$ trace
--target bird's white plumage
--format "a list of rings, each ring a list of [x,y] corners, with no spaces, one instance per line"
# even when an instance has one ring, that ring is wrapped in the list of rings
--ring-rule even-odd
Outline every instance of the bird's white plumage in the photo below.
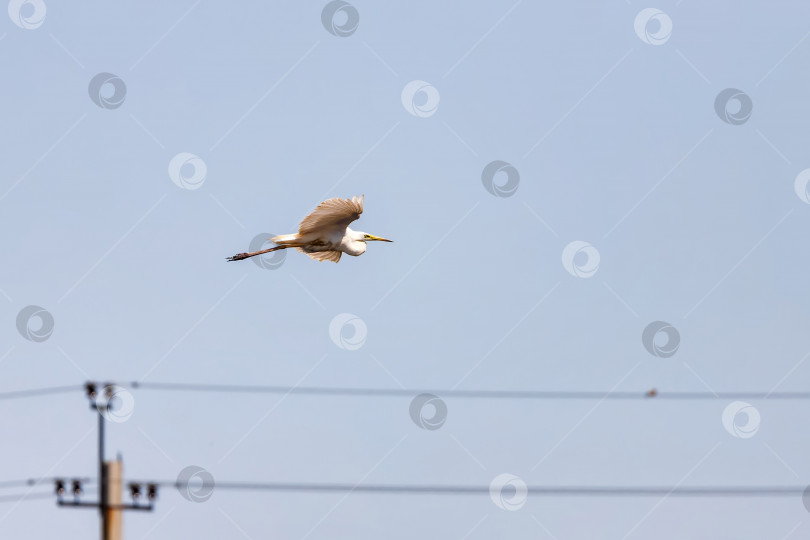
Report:
[[[304,253],[314,260],[325,261],[331,261],[336,263],[340,260],[342,252],[338,251],[323,251],[307,252],[304,248],[296,248],[298,251]]]
[[[270,240],[278,245],[278,247],[250,253],[242,253],[228,259],[231,260],[240,260],[279,249],[294,248],[316,260],[338,262],[343,253],[357,257],[366,251],[366,241],[390,241],[383,238],[350,229],[348,225],[359,218],[363,211],[364,195],[359,197],[355,196],[350,199],[332,198],[323,202],[300,222],[298,233],[275,236]]]
[[[299,226],[299,235],[304,235],[316,231],[321,234],[327,233],[333,230],[342,233],[350,223],[358,219],[363,211],[363,194],[359,197],[355,196],[351,199],[333,198],[324,201],[313,211],[303,219]]]

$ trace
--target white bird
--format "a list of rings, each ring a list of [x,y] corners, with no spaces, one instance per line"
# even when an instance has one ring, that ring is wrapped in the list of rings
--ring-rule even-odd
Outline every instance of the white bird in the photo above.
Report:
[[[323,202],[300,222],[298,233],[276,236],[270,239],[278,246],[256,252],[242,253],[227,258],[228,261],[238,261],[266,253],[289,248],[294,248],[316,260],[338,262],[342,253],[353,256],[362,255],[366,250],[366,243],[370,241],[393,241],[363,232],[350,229],[348,225],[359,218],[363,211],[363,194],[359,198],[355,195],[352,199],[332,198]]]

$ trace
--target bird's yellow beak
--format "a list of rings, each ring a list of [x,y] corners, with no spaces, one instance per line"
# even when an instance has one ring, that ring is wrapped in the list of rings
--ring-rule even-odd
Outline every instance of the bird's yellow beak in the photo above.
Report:
[[[391,240],[387,239],[368,234],[365,240],[368,241],[375,241],[394,242]]]

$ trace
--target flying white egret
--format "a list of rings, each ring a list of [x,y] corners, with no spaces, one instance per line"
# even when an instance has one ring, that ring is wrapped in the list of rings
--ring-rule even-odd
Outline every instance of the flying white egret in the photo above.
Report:
[[[342,253],[357,257],[366,251],[366,243],[370,241],[393,241],[363,232],[350,229],[348,225],[359,218],[363,211],[363,194],[359,198],[355,195],[352,199],[332,198],[323,202],[300,222],[298,234],[278,235],[270,239],[278,246],[263,250],[247,253],[241,253],[227,258],[228,261],[238,261],[266,253],[289,248],[294,248],[316,260],[338,262]]]

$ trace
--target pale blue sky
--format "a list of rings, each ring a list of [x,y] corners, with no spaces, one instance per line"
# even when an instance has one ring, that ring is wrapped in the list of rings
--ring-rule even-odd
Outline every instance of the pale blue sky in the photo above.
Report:
[[[0,144],[0,222],[5,263],[0,268],[0,391],[108,380],[427,389],[646,391],[805,391],[810,370],[810,296],[806,272],[810,207],[794,193],[794,178],[810,165],[808,4],[799,1],[770,3],[667,1],[654,5],[672,20],[672,35],[661,45],[646,44],[634,31],[634,19],[648,5],[637,2],[352,2],[361,18],[356,32],[344,38],[329,34],[320,21],[326,1],[228,4],[185,1],[50,3],[39,27],[22,29],[8,17],[0,19],[0,60],[4,74]],[[108,452],[123,452],[126,477],[172,479],[187,465],[203,466],[219,480],[488,485],[499,473],[512,473],[530,485],[808,485],[808,406],[802,401],[755,400],[762,424],[751,439],[731,437],[720,420],[728,401],[544,401],[445,399],[449,415],[440,430],[421,430],[409,418],[409,399],[171,393],[134,389],[134,415],[109,429]],[[683,499],[531,496],[519,511],[500,510],[487,496],[364,495],[215,492],[209,501],[194,505],[167,488],[153,513],[125,515],[127,538],[537,538],[800,538],[810,534],[810,517],[798,498]],[[95,475],[95,419],[80,393],[0,402],[4,444],[0,480],[50,475]],[[322,264],[292,251],[276,271],[223,259],[246,249],[256,234],[293,232],[300,219],[325,197],[365,195],[366,211],[356,227],[396,241],[371,244],[363,257]],[[46,499],[0,506],[0,536],[11,538],[93,537],[97,530],[96,512],[60,509]],[[674,357],[656,359],[641,344],[642,330],[658,319],[677,327],[682,342]],[[353,313],[367,324],[367,340],[358,350],[342,350],[329,339],[329,321],[341,313]],[[600,268],[588,279],[574,277],[560,264],[564,246],[585,240],[600,252]],[[44,342],[26,341],[16,329],[17,313],[33,303],[54,315],[54,334]],[[724,123],[715,112],[715,97],[726,88],[738,88],[752,98],[753,114],[742,126]],[[199,189],[181,190],[168,176],[169,161],[183,151],[200,157],[208,171]],[[521,175],[512,197],[496,198],[482,186],[482,169],[495,159],[510,163]],[[403,108],[401,92],[414,79],[429,82],[441,97],[435,114],[421,118]],[[105,71],[127,84],[123,105],[105,110],[89,99],[89,81]]]

